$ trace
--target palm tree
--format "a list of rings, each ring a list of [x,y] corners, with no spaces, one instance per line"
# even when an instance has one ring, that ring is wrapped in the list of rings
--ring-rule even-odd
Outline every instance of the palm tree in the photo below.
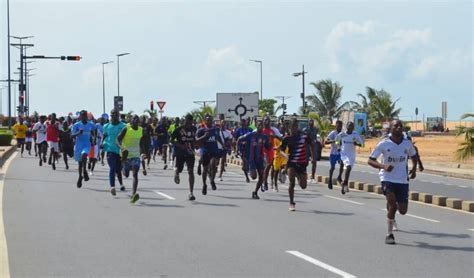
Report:
[[[309,103],[308,102],[307,112],[316,112],[322,117],[331,121],[340,114],[343,110],[349,110],[355,103],[351,101],[340,104],[342,95],[342,91],[343,87],[337,82],[333,82],[329,79],[326,80],[322,80],[316,83],[314,82],[309,83],[316,89],[316,94],[307,96],[306,99]]]
[[[330,121],[326,119],[321,118],[317,113],[312,112],[310,113],[309,113],[308,117],[314,119],[318,125],[319,131],[319,133],[321,137],[322,142],[324,142],[326,137],[331,131],[333,127],[332,126]]]
[[[457,130],[457,136],[462,135],[464,134],[465,140],[464,138],[464,142],[460,143],[459,146],[460,148],[456,151],[455,156],[458,161],[464,161],[468,160],[473,156],[474,152],[474,128],[472,127],[458,127]],[[469,117],[474,117],[474,112],[469,112],[471,113],[466,113],[461,116],[461,119],[465,119]]]
[[[370,87],[366,87],[366,95],[360,94],[357,95],[361,98],[361,104],[358,103],[352,107],[357,111],[367,113],[370,124],[378,123],[391,120],[398,117],[400,113],[401,108],[396,109],[396,104],[400,98],[392,102],[391,94],[383,89],[379,90]]]
[[[206,114],[208,114],[214,117],[215,117],[216,113],[216,109],[215,107],[207,106],[206,107],[202,107],[197,109],[195,109],[189,112],[193,117],[195,121],[199,122],[203,121]]]
[[[157,118],[157,115],[158,111],[156,110],[146,109],[145,108],[144,113],[147,113],[150,118]]]

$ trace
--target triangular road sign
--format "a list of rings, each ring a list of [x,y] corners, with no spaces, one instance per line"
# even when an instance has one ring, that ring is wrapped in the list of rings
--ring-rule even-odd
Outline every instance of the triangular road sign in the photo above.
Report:
[[[161,111],[162,110],[163,110],[164,105],[165,107],[166,102],[162,101],[157,101],[157,104]]]

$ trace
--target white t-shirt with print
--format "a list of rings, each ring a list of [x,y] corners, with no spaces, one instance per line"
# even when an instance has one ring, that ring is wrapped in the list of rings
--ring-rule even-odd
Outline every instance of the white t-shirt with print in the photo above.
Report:
[[[36,143],[39,144],[46,141],[46,135],[47,129],[46,124],[42,124],[41,122],[37,122],[32,129],[36,131],[37,138],[36,136]]]
[[[330,140],[334,142],[331,145],[330,153],[331,155],[335,155],[339,154],[339,152],[336,143],[335,145],[335,141],[336,139],[338,134],[339,134],[337,130],[332,130],[327,137]]]
[[[413,156],[417,153],[412,143],[408,139],[403,139],[401,143],[397,144],[388,137],[381,140],[377,145],[373,151],[370,157],[376,159],[381,155],[383,156],[382,160],[382,164],[391,165],[394,167],[390,173],[382,169],[379,172],[380,180],[389,182],[407,184],[408,182],[408,167],[407,169],[408,158]]]

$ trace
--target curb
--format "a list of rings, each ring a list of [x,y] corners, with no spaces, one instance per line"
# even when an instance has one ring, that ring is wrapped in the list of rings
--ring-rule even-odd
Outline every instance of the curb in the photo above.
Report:
[[[409,191],[409,200],[414,201],[421,203],[429,204],[458,211],[460,210],[474,214],[474,201],[467,201],[459,199],[450,198],[445,196],[435,195],[429,193],[413,191]],[[381,186],[363,182],[353,181],[349,181],[349,188],[356,190],[370,193],[383,195],[382,187]],[[316,178],[317,183],[322,184],[328,184],[329,180],[328,176],[317,175]],[[227,163],[237,166],[241,166],[241,161],[233,159],[227,159]],[[333,183],[335,187],[338,183]]]
[[[0,168],[4,166],[3,165],[14,152],[16,152],[17,148],[16,144],[6,148],[5,151],[0,154]]]

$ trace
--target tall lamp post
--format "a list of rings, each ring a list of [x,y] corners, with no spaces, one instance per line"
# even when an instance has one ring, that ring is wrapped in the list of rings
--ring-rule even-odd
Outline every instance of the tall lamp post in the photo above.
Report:
[[[263,70],[262,72],[263,62],[260,60],[251,60],[249,61],[255,62],[260,64],[260,100],[264,99],[263,98]]]
[[[103,112],[105,115],[105,65],[108,64],[113,63],[113,61],[109,61],[107,62],[103,62],[102,65],[102,69],[103,85]]]
[[[304,68],[304,64],[302,67],[302,71],[300,72],[293,73],[294,78],[295,77],[302,76],[302,91],[301,95],[302,101],[303,114],[306,114],[306,109],[305,92],[305,74],[308,72],[305,72]]]
[[[117,95],[120,96],[120,69],[119,58],[123,56],[129,55],[131,53],[123,53],[115,55],[117,56],[117,80],[118,88],[117,86],[118,90]]]

